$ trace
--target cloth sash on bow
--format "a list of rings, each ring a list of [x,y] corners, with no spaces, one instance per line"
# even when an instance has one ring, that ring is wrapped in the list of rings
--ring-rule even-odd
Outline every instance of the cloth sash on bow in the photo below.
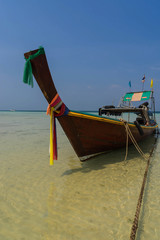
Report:
[[[51,102],[48,106],[47,111],[47,116],[49,113],[50,117],[50,165],[53,165],[54,161],[52,160],[57,160],[57,143],[56,128],[56,124],[55,117],[62,116],[64,114],[65,110],[65,105],[62,101],[58,94],[59,93],[57,93]]]

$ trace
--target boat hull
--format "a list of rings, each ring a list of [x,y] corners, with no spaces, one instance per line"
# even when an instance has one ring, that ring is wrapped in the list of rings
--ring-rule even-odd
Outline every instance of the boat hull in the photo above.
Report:
[[[126,132],[124,122],[117,120],[107,118],[74,112],[70,111],[66,116],[59,117],[58,119],[62,127],[68,138],[76,153],[81,160],[86,159],[93,155],[124,147],[126,146]],[[129,123],[128,125],[133,135],[137,142],[143,139],[147,136],[152,134],[155,130],[158,125],[149,127],[145,126],[141,126],[144,134],[141,136],[135,124]],[[129,138],[129,144],[133,143]]]

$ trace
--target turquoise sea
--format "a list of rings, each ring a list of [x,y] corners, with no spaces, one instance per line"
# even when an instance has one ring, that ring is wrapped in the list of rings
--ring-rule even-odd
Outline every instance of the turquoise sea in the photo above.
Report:
[[[49,117],[43,112],[6,112],[1,111],[0,114],[0,239],[5,240],[113,240],[122,240],[129,239],[138,199],[145,169],[147,161],[143,159],[135,149],[134,146],[130,147],[127,161],[124,161],[125,153],[125,149],[118,150],[106,154],[100,155],[87,162],[81,163],[60,126],[57,123],[58,141],[58,153],[59,157],[53,166],[49,166]],[[160,239],[160,168],[160,142],[158,138],[157,146],[152,157],[147,180],[137,236],[137,239],[141,240]],[[140,146],[146,155],[148,157],[154,141],[154,136],[145,140]],[[157,120],[160,125],[160,114],[156,114]]]

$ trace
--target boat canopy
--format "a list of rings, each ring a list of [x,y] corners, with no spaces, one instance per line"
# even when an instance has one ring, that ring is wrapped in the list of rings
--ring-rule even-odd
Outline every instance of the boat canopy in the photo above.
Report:
[[[126,93],[126,94],[123,99],[123,101],[143,101],[148,100],[152,97],[151,96],[152,91],[143,91],[141,92],[132,92]]]

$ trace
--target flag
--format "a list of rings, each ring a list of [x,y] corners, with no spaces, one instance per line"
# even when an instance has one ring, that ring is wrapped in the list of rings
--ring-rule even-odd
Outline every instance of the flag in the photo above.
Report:
[[[145,81],[145,74],[142,79],[142,83],[146,82]]]
[[[131,89],[131,81],[129,81],[129,86]]]
[[[153,88],[153,79],[151,79],[150,89],[151,88]]]

